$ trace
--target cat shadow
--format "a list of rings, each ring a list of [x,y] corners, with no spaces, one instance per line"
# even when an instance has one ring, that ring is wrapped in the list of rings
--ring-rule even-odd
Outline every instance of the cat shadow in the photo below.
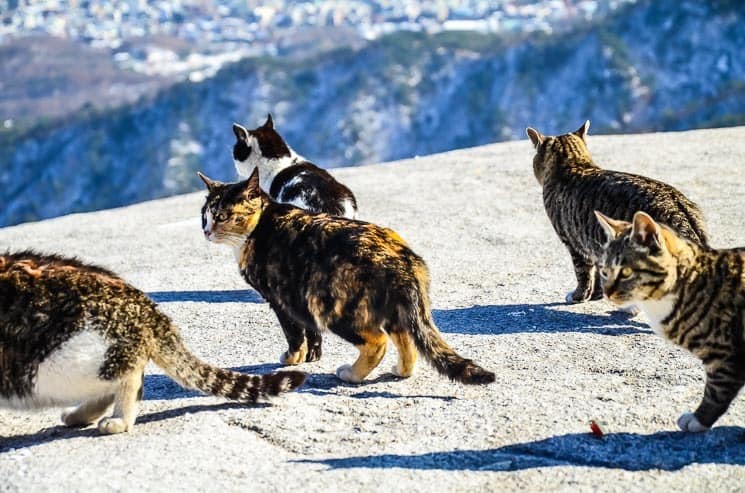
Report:
[[[637,321],[625,312],[615,311],[604,314],[577,313],[560,307],[568,308],[572,306],[564,303],[540,304],[476,305],[467,308],[447,309],[436,309],[432,311],[436,323],[443,333],[475,334],[482,335],[490,334],[497,335],[523,333],[590,333],[608,335],[624,335],[642,333],[652,333],[647,324]]]
[[[4,438],[0,436],[0,454],[10,451],[44,444],[53,441],[77,438],[97,438],[102,439],[107,435],[102,435],[94,425],[84,428],[76,428],[59,425],[47,428],[34,433],[13,436]],[[214,411],[243,408],[269,407],[269,403],[260,403],[250,404],[235,402],[224,402],[215,404],[193,405],[151,413],[139,415],[135,423],[134,433],[138,432],[137,427],[144,424],[162,421],[200,412]]]
[[[389,454],[323,459],[306,459],[291,461],[324,465],[331,469],[365,468],[374,469],[401,468],[422,470],[471,471],[515,471],[548,467],[573,466],[642,471],[656,470],[675,471],[693,464],[712,464],[745,465],[745,429],[738,427],[715,427],[709,432],[698,434],[678,432],[659,432],[647,435],[634,433],[610,433],[599,439],[588,433],[567,434],[536,441],[515,444],[489,450],[458,450],[409,455]]]
[[[341,380],[333,374],[309,374],[304,386],[299,389],[298,392],[319,396],[338,395],[342,395],[333,391],[340,388],[359,389],[364,389],[365,387],[381,383],[391,383],[404,382],[407,380],[390,373],[385,373],[373,378],[367,379],[359,384],[348,383]],[[418,398],[435,399],[449,401],[456,398],[451,396],[398,394],[390,391],[360,390],[362,391],[343,396],[358,399],[383,398],[395,399],[404,398]]]
[[[155,303],[183,302],[229,303],[237,302],[250,303],[264,303],[263,299],[256,291],[245,289],[247,290],[225,290],[183,291],[159,291],[146,293]]]

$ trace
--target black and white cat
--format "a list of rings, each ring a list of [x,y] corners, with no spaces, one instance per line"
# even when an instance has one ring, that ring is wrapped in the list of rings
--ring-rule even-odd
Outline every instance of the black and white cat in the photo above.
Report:
[[[357,214],[357,202],[351,190],[339,182],[325,170],[308,161],[293,151],[274,128],[271,113],[265,123],[254,130],[248,130],[237,123],[233,123],[233,130],[236,137],[236,143],[233,150],[233,157],[238,174],[245,178],[249,177],[254,169],[258,169],[260,188],[276,201],[293,205],[311,212],[325,212],[335,216],[340,216],[355,219]]]

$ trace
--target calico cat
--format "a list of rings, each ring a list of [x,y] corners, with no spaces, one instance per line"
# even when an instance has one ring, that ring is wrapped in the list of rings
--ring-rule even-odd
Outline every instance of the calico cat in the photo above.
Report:
[[[340,366],[335,374],[346,382],[359,383],[380,363],[386,351],[389,336],[398,351],[398,363],[393,371],[398,377],[412,376],[419,351],[441,373],[454,380],[469,384],[485,384],[495,381],[495,375],[458,355],[442,338],[431,317],[429,302],[429,281],[427,266],[394,231],[368,223],[324,214],[312,214],[290,205],[274,202],[259,189],[248,186],[248,182],[225,184],[214,181],[200,174],[209,191],[203,209],[203,227],[208,240],[229,245],[235,249],[240,271],[246,281],[266,299],[275,312],[290,347],[279,359],[285,365],[320,359],[321,354],[321,330],[327,329],[355,345],[360,355],[354,364]]]
[[[577,131],[556,137],[545,136],[533,128],[527,128],[526,132],[536,149],[533,165],[535,177],[543,188],[544,206],[554,228],[562,242],[567,246],[573,263],[577,282],[577,288],[568,294],[565,300],[569,303],[579,303],[602,298],[602,290],[596,267],[602,251],[605,237],[592,212],[597,209],[605,214],[629,221],[637,210],[642,210],[675,229],[683,237],[703,246],[708,243],[703,216],[698,206],[673,187],[659,181],[637,175],[602,169],[594,163],[586,146],[586,136],[591,122],[587,121]]]
[[[698,432],[709,429],[727,409],[745,382],[745,249],[721,250],[710,249],[686,238],[665,225],[659,224],[642,211],[633,215],[633,223],[611,219],[596,211],[597,218],[608,238],[601,261],[600,271],[605,280],[604,293],[607,299],[616,304],[622,305],[633,303],[646,313],[654,329],[666,338],[688,350],[703,361],[706,371],[706,383],[702,401],[694,413],[686,413],[680,416],[678,424],[683,431]]]
[[[248,130],[238,124],[233,124],[233,131],[236,137],[233,153],[234,162],[239,175],[245,178],[249,176],[253,169],[258,169],[261,189],[276,201],[291,204],[311,212],[326,212],[332,215],[355,218],[357,213],[357,202],[352,192],[327,172],[295,153],[274,128],[271,113],[263,125],[253,130]]]
[[[133,427],[142,390],[144,366],[151,359],[182,386],[239,401],[252,402],[263,396],[278,394],[301,386],[306,376],[300,372],[281,372],[265,376],[247,375],[212,367],[199,360],[185,347],[178,330],[147,296],[107,270],[72,259],[25,251],[0,255],[0,406],[18,409],[25,409],[77,405],[62,415],[63,422],[70,426],[83,426],[97,422],[101,433],[110,434],[130,431]],[[113,416],[101,419],[113,403]]]

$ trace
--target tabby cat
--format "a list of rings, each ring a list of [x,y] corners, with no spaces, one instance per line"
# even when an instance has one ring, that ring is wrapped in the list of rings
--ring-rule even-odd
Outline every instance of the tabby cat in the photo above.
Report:
[[[566,302],[577,303],[602,298],[602,290],[596,267],[603,248],[605,238],[600,227],[593,217],[594,210],[629,221],[637,210],[642,210],[675,229],[683,237],[703,246],[708,243],[703,216],[698,206],[673,187],[659,181],[637,175],[601,169],[594,163],[586,146],[586,136],[591,122],[587,121],[577,131],[556,137],[544,135],[532,128],[527,128],[526,132],[536,149],[533,165],[535,177],[543,188],[543,199],[545,208],[553,226],[562,242],[567,246],[573,263],[578,286],[566,296]]]
[[[268,115],[267,120],[263,125],[253,130],[248,130],[237,124],[232,125],[236,140],[233,151],[234,162],[239,175],[245,178],[249,176],[254,169],[258,169],[261,189],[267,193],[276,201],[291,204],[311,212],[326,212],[332,215],[355,218],[357,213],[357,202],[352,192],[325,170],[308,161],[291,149],[274,128],[272,117]]]
[[[360,353],[355,364],[340,366],[335,374],[346,382],[360,383],[379,364],[386,351],[389,336],[398,351],[398,363],[393,370],[395,376],[406,377],[412,376],[419,351],[441,373],[454,380],[470,384],[493,383],[495,375],[458,355],[442,338],[431,317],[428,292],[429,288],[428,270],[425,264],[394,231],[364,222],[322,214],[312,214],[290,205],[274,202],[259,189],[248,185],[248,181],[232,184],[219,183],[200,174],[209,191],[203,210],[204,231],[208,240],[233,246],[241,274],[269,303],[275,312],[290,347],[279,359],[284,365],[318,360],[321,355],[321,330],[327,329],[355,345]]]
[[[108,434],[130,431],[133,427],[142,390],[144,367],[150,358],[181,385],[231,399],[252,402],[263,396],[274,395],[296,388],[304,382],[305,376],[302,372],[283,372],[263,376],[245,375],[212,367],[199,360],[185,347],[178,330],[146,295],[126,283],[110,271],[71,259],[26,251],[0,255],[0,406],[21,409],[78,405],[63,414],[63,422],[70,426],[83,426],[97,422],[100,432]],[[113,416],[100,419],[114,404]]]
[[[727,409],[745,383],[745,249],[733,250],[712,250],[682,236],[669,227],[657,223],[645,212],[637,212],[633,217],[633,223],[611,219],[596,211],[597,219],[607,234],[608,242],[601,260],[601,275],[604,279],[604,293],[608,300],[619,305],[633,303],[644,311],[656,331],[671,341],[687,349],[703,361],[706,371],[706,383],[702,402],[694,413],[686,413],[680,416],[678,424],[683,431],[699,432],[709,429]]]

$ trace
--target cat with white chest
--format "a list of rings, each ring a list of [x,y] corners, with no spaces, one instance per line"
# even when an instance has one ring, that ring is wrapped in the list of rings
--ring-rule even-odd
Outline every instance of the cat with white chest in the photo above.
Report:
[[[248,178],[256,168],[259,174],[260,188],[277,202],[290,204],[310,212],[319,213],[324,212],[334,216],[339,216],[355,219],[357,214],[357,202],[351,190],[339,182],[328,172],[305,159],[288,146],[284,140],[274,128],[272,116],[268,115],[266,122],[256,129],[249,130],[236,123],[232,125],[236,140],[233,151],[233,157],[237,172],[241,177]]]

